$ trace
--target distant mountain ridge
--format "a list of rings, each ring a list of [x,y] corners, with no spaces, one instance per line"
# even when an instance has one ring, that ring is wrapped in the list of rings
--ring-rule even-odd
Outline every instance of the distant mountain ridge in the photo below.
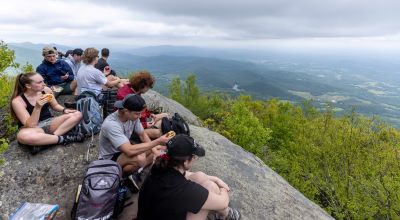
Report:
[[[251,95],[257,99],[268,99],[274,97],[295,102],[300,102],[305,99],[313,99],[317,108],[326,109],[328,102],[334,106],[334,110],[342,114],[349,111],[354,105],[358,112],[368,115],[376,115],[400,127],[400,102],[398,98],[400,94],[400,77],[396,77],[400,71],[400,58],[388,56],[372,57],[365,55],[350,54],[344,55],[339,53],[328,55],[315,52],[297,52],[267,51],[263,53],[259,51],[232,49],[213,49],[184,46],[175,46],[163,45],[150,47],[117,49],[110,48],[111,52],[109,63],[121,76],[126,76],[134,71],[147,69],[156,77],[157,81],[155,89],[164,94],[168,93],[168,86],[174,77],[179,76],[183,80],[189,74],[195,74],[197,78],[197,83],[203,91],[221,91],[236,95],[243,93]],[[22,63],[30,62],[35,68],[42,61],[41,50],[45,44],[20,43],[22,44],[9,44],[10,48],[15,50],[17,57],[17,62]],[[74,47],[62,45],[55,46],[64,52]]]

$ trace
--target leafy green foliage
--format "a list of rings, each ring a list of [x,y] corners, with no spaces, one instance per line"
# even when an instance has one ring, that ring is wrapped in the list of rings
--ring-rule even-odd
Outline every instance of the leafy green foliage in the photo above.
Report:
[[[0,164],[2,164],[3,160],[1,156],[4,151],[8,149],[8,142],[10,137],[14,137],[14,135],[17,131],[17,127],[14,125],[13,120],[8,110],[9,102],[10,100],[15,78],[5,74],[8,68],[18,68],[21,66],[15,62],[15,54],[13,50],[9,49],[7,45],[2,41],[0,41],[0,114],[0,126],[1,130],[0,132]],[[32,71],[33,67],[28,63],[22,67],[21,71]]]
[[[200,94],[195,84],[195,78],[187,79],[182,87],[178,78],[174,81],[175,89],[179,87],[179,92],[175,91],[173,98],[186,106],[202,119],[208,127],[220,133],[249,151],[255,154],[290,183],[310,199],[316,202],[334,217],[340,219],[395,219],[400,218],[400,147],[400,131],[382,122],[378,119],[363,117],[352,110],[346,115],[339,117],[335,117],[332,106],[328,106],[326,111],[322,112],[314,108],[311,101],[304,102],[302,106],[280,101],[276,99],[265,101],[252,100],[249,96],[241,96],[235,99],[216,93]]]
[[[0,41],[0,74],[3,74],[5,70],[9,67],[18,68],[19,66],[19,64],[14,62],[15,58],[15,54],[14,51],[8,48],[7,44],[6,44],[2,41]]]

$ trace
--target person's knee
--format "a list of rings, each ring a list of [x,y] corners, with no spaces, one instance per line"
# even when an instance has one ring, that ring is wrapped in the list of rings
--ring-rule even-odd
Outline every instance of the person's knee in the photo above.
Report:
[[[83,116],[81,112],[77,111],[73,113],[72,114],[73,119],[74,117],[74,121],[79,122],[82,118]]]
[[[146,155],[147,154],[143,153],[137,156],[137,159],[139,166],[143,167],[147,165]]]
[[[213,192],[217,194],[220,194],[220,189],[218,185],[215,182],[208,180],[204,181],[203,181],[200,185],[207,189],[209,191]]]
[[[204,173],[200,171],[196,172],[195,172],[191,175],[190,175],[189,179],[201,185],[204,182],[208,180],[207,175]]]
[[[34,132],[31,131],[31,132],[20,131],[17,135],[17,140],[21,143],[25,144],[30,145],[37,143],[40,139],[42,137],[37,137],[40,135],[38,135]]]

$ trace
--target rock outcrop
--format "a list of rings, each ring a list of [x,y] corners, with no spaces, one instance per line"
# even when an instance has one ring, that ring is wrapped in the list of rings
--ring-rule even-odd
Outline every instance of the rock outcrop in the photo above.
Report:
[[[165,112],[178,112],[189,122],[192,136],[202,145],[206,148],[206,157],[200,159],[194,170],[201,170],[209,174],[221,177],[231,188],[231,206],[238,208],[242,213],[244,219],[333,219],[324,210],[306,198],[260,160],[252,154],[245,151],[222,136],[205,128],[199,127],[200,123],[196,116],[175,101],[168,99],[153,91],[150,91],[144,96],[150,106],[152,104],[162,106]],[[56,219],[69,219],[69,213],[72,206],[74,195],[77,185],[81,183],[88,163],[85,158],[89,141],[81,144],[73,144],[68,147],[56,146],[41,152],[33,156],[28,153],[26,149],[20,147],[14,142],[10,145],[10,149],[4,155],[6,161],[0,169],[0,217],[7,218],[21,203],[26,201],[39,203],[60,204],[60,212]],[[98,151],[98,146],[90,149],[89,160],[96,160]],[[98,143],[98,136],[93,142]]]

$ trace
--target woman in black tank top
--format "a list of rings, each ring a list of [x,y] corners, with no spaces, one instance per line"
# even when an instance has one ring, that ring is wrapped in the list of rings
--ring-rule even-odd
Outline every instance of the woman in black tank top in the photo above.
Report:
[[[44,79],[40,74],[33,72],[23,74],[19,74],[16,78],[15,86],[10,105],[12,115],[18,122],[19,131],[17,135],[18,142],[25,145],[36,146],[50,145],[60,143],[66,144],[72,141],[83,141],[83,135],[72,134],[64,135],[80,122],[82,115],[78,110],[68,109],[58,104],[52,93],[51,89],[45,86]],[[63,114],[57,117],[53,117],[50,111],[50,108],[55,111],[62,112]]]

